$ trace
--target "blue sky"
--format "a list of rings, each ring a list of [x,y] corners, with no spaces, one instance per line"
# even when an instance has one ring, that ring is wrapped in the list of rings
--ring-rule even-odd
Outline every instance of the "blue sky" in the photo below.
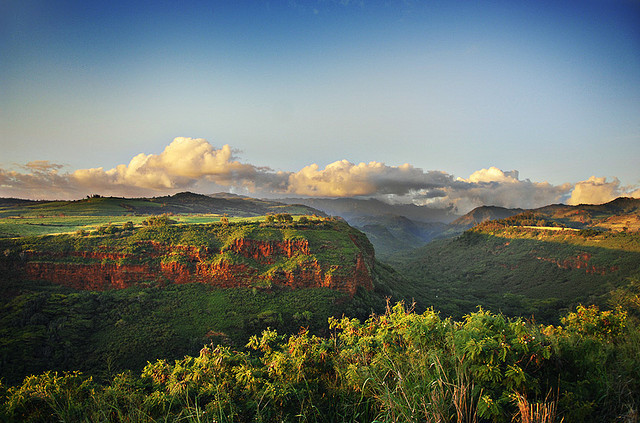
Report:
[[[216,149],[230,144],[237,162],[293,173],[313,164],[323,167],[343,159],[355,164],[374,161],[393,167],[407,163],[426,172],[439,171],[465,179],[480,169],[518,170],[520,178],[553,185],[574,184],[592,177],[618,178],[620,187],[640,184],[640,1],[570,1],[297,1],[127,2],[3,0],[0,11],[0,166],[14,178],[4,183],[6,194],[29,188],[14,181],[34,169],[19,167],[36,160],[65,166],[49,169],[63,176],[81,169],[127,165],[136,154],[159,155],[177,137],[204,138]]]

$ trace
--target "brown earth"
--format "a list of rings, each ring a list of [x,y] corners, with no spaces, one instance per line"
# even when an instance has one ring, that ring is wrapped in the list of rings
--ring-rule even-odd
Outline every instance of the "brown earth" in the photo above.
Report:
[[[581,253],[576,256],[567,259],[561,260],[555,258],[537,257],[535,258],[542,261],[550,262],[557,265],[559,268],[571,270],[574,269],[584,269],[587,274],[596,274],[605,275],[605,274],[614,272],[619,269],[615,266],[611,267],[601,267],[589,264],[592,255],[588,253]]]

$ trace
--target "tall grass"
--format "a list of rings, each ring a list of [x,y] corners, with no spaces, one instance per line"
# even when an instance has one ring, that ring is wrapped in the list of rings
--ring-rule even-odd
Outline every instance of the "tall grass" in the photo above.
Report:
[[[521,423],[556,423],[557,407],[557,400],[553,400],[541,402],[531,403],[528,401],[526,395],[521,393],[515,393],[519,411],[519,419]],[[563,418],[559,421],[562,422]]]

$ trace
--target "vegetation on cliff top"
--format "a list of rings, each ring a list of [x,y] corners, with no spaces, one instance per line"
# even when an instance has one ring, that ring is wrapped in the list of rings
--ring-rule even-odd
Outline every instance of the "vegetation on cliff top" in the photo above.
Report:
[[[288,256],[274,253],[272,263],[266,263],[243,256],[232,249],[234,243],[255,241],[271,243],[280,243],[286,241],[300,241],[308,243],[309,250],[303,261],[315,261],[326,271],[331,270],[343,274],[352,273],[356,255],[361,253],[373,261],[374,251],[366,236],[339,219],[311,218],[285,223],[266,223],[264,219],[220,222],[204,224],[178,224],[169,217],[152,217],[144,220],[145,225],[135,227],[132,223],[119,226],[112,225],[99,228],[95,231],[56,235],[0,239],[0,250],[4,252],[0,261],[19,263],[21,254],[27,253],[34,260],[42,262],[95,263],[95,258],[84,253],[108,254],[115,264],[154,264],[170,262],[190,262],[195,259],[188,255],[196,253],[205,260],[223,260],[233,263],[244,263],[257,270],[258,274],[268,274],[280,269],[291,269],[301,262],[299,254]]]

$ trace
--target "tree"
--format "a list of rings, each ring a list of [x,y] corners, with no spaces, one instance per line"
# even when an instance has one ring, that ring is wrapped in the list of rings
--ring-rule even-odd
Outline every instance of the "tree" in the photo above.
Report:
[[[178,223],[174,220],[169,218],[168,215],[164,214],[163,215],[157,216],[151,216],[143,221],[142,224],[146,226],[166,226],[168,225]]]
[[[286,213],[280,213],[275,215],[275,219],[280,223],[289,223],[293,222],[293,218],[290,214]]]

